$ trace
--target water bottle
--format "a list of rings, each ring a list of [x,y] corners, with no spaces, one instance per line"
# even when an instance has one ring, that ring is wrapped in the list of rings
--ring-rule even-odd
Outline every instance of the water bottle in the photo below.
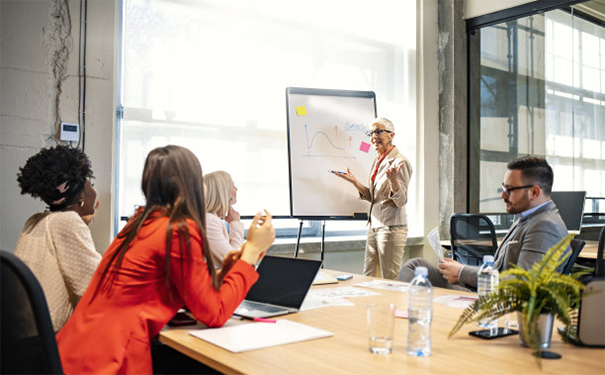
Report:
[[[483,258],[483,263],[478,271],[477,288],[478,296],[483,296],[488,294],[495,290],[498,284],[499,278],[499,272],[494,266],[494,257],[491,255],[485,255]],[[482,327],[492,330],[497,329],[498,323],[498,319],[488,320],[490,319],[482,319],[478,324]]]
[[[408,307],[408,318],[409,326],[407,340],[407,354],[413,356],[429,356],[431,353],[431,332],[432,310],[432,301],[433,293],[432,286],[427,277],[428,271],[426,267],[417,267],[415,270],[415,276],[412,280],[408,289],[409,300]]]

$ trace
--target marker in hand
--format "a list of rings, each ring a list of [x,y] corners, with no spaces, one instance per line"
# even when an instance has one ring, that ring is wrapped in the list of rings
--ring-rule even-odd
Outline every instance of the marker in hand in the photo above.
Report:
[[[346,172],[338,171],[334,170],[330,170],[331,173],[344,175],[348,174]]]

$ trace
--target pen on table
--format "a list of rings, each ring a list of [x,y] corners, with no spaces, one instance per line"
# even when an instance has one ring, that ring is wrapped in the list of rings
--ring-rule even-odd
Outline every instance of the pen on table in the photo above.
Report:
[[[329,172],[336,174],[346,175],[347,173],[345,172],[333,170],[332,170]]]
[[[253,318],[252,320],[255,322],[272,323],[276,323],[276,321],[275,319],[259,318]]]
[[[241,320],[251,320],[255,322],[272,323],[276,323],[276,319],[260,318],[256,317],[256,318],[240,316],[235,316]]]

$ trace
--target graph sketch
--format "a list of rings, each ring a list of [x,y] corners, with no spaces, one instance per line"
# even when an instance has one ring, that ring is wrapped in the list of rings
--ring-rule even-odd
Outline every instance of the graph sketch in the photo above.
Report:
[[[329,151],[344,151],[346,147],[341,147],[335,144],[329,135],[324,131],[316,131],[309,140],[309,134],[308,125],[304,124],[306,143],[304,156],[309,158],[314,157],[326,157],[350,159],[356,159],[355,155],[351,155],[346,153],[328,152]],[[330,147],[322,150],[317,146],[314,147],[316,141],[321,142],[322,141],[326,142]],[[335,130],[334,138],[338,137],[338,126],[334,126]],[[348,137],[349,149],[351,146],[352,136]],[[317,139],[319,136],[319,141]]]
[[[367,213],[369,206],[368,202],[360,200],[357,190],[346,181],[337,178],[329,171],[336,170],[343,171],[348,168],[361,181],[365,181],[368,177],[375,154],[365,133],[369,122],[376,117],[375,106],[375,96],[373,92],[291,88],[287,88],[288,148],[290,178],[291,216],[302,218],[350,218]]]

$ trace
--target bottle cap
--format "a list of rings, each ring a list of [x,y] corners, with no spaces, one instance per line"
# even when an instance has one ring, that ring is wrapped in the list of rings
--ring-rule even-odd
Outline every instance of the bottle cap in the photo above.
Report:
[[[494,262],[494,258],[493,255],[484,255],[483,260],[484,263],[492,263]]]
[[[421,275],[426,276],[428,275],[428,271],[427,267],[419,266],[420,267],[416,267],[415,270],[414,274],[417,275]]]

